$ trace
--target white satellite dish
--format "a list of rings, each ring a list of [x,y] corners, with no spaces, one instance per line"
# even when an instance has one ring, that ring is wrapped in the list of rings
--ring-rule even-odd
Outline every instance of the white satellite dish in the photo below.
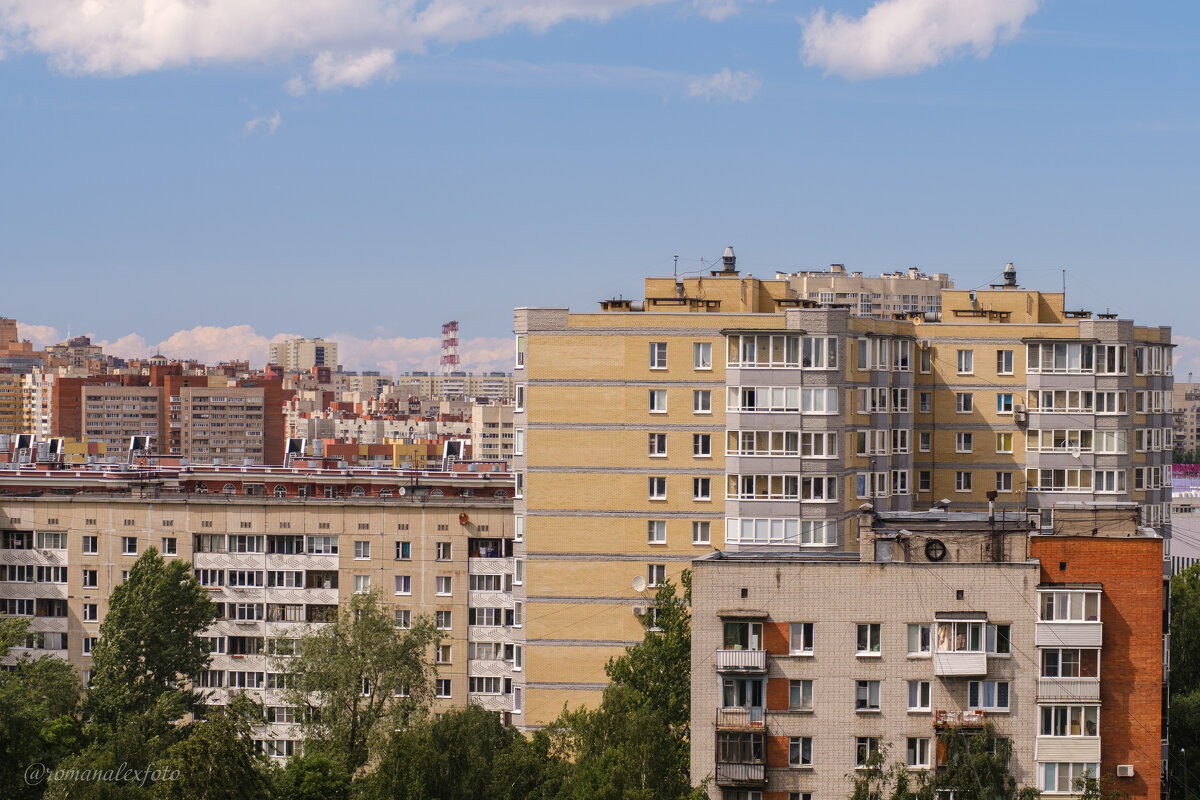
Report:
[[[645,578],[639,575],[633,578],[632,587],[635,591],[641,593],[646,589],[647,584]]]

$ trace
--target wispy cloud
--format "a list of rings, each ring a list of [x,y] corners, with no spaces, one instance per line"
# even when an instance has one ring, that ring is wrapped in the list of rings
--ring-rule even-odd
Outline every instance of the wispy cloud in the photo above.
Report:
[[[727,67],[714,75],[690,81],[687,92],[688,96],[702,98],[706,100],[722,100],[736,102],[748,102],[757,94],[761,87],[761,81],[750,72],[743,71],[733,72]]]
[[[388,75],[397,53],[420,54],[433,47],[484,39],[518,28],[541,32],[569,21],[603,22],[632,9],[667,2],[663,0],[441,0],[390,2],[378,0],[340,0],[336,2],[297,2],[293,0],[102,0],[0,0],[0,52],[31,52],[45,54],[56,68],[71,74],[129,75],[178,67],[211,64],[307,60],[307,76],[289,80],[288,89],[298,93],[311,88],[323,90],[362,85]]]
[[[1038,0],[879,0],[859,19],[835,11],[830,15],[822,8],[801,21],[803,28],[803,54],[807,64],[848,79],[865,79],[917,73],[970,51],[982,59],[998,44],[1011,40],[1019,32],[1024,21],[1038,9]]]
[[[1173,342],[1176,346],[1173,355],[1173,369],[1176,380],[1185,380],[1190,375],[1200,376],[1200,340],[1192,337],[1173,334]]]
[[[264,129],[267,135],[273,135],[283,121],[279,111],[275,111],[273,115],[257,117],[250,120],[245,123],[244,130],[246,135],[250,135],[260,128]]]
[[[692,0],[693,8],[702,15],[714,21],[721,21],[727,18],[738,14],[744,5],[754,2],[754,0]],[[774,0],[767,0],[767,2],[774,2]]]

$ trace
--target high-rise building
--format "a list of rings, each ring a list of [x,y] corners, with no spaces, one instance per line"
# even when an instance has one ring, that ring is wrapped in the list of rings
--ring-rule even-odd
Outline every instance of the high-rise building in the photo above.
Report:
[[[861,272],[848,272],[843,264],[833,264],[828,271],[801,271],[779,274],[800,297],[826,305],[840,305],[848,307],[854,315],[890,319],[894,314],[915,313],[938,314],[941,310],[941,295],[943,290],[953,289],[953,283],[945,273],[935,273],[931,277],[913,267],[903,272],[883,273],[878,276],[866,276]]]
[[[281,366],[285,373],[310,371],[313,367],[328,367],[335,370],[338,368],[338,344],[319,338],[299,338],[269,344],[268,363]]]
[[[1010,772],[1020,786],[1033,786],[1046,794],[1076,794],[1076,778],[1104,776],[1130,798],[1159,798],[1163,737],[1163,670],[1162,537],[1140,524],[1132,503],[1059,506],[1054,531],[1028,530],[1025,521],[974,512],[864,512],[858,538],[839,553],[715,553],[694,561],[691,738],[693,783],[711,776],[710,796],[717,800],[843,796],[849,776],[877,752],[919,774],[945,762],[949,737],[1000,736],[1011,744]]]
[[[268,723],[255,726],[252,734],[272,757],[298,753],[300,710],[285,706],[275,663],[302,634],[332,620],[353,594],[376,590],[398,627],[409,627],[421,614],[430,617],[444,638],[436,652],[435,709],[476,704],[510,718],[523,710],[522,690],[515,680],[524,670],[524,653],[516,638],[525,613],[512,591],[523,579],[523,564],[513,556],[512,479],[500,466],[459,464],[456,472],[318,468],[323,463],[301,459],[290,469],[206,466],[130,470],[125,476],[109,465],[38,471],[0,463],[0,615],[26,617],[34,636],[3,658],[6,666],[27,655],[51,655],[69,660],[86,674],[112,590],[146,549],[153,546],[166,558],[188,560],[221,614],[206,634],[214,656],[207,672],[192,678],[219,705],[231,691],[246,691],[266,706]]]
[[[1200,445],[1200,383],[1195,383],[1189,382],[1175,382],[1173,387],[1172,408],[1174,432],[1173,448],[1194,454]]]
[[[22,375],[5,370],[0,370],[0,434],[13,434],[23,432],[22,393]]]
[[[591,314],[553,308],[517,309],[514,428],[518,549],[526,555],[529,653],[527,724],[545,724],[567,704],[595,703],[606,681],[604,663],[643,635],[635,610],[647,602],[632,586],[635,576],[652,586],[666,577],[674,580],[696,555],[709,551],[838,552],[854,539],[854,514],[863,503],[892,512],[940,504],[980,511],[993,501],[1001,512],[1051,530],[1059,503],[1119,501],[1137,503],[1144,523],[1169,534],[1171,330],[1064,308],[1063,295],[1018,288],[1014,269],[989,291],[943,291],[940,319],[920,311],[877,320],[799,297],[786,281],[741,277],[730,248],[721,268],[704,277],[646,279],[644,303],[613,299]]]

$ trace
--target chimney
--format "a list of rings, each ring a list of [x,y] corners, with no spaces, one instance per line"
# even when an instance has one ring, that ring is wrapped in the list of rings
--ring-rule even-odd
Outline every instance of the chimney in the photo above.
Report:
[[[732,246],[727,246],[724,252],[722,259],[723,270],[727,273],[736,273],[736,258]]]
[[[1013,262],[1008,262],[1004,270],[1004,285],[1007,287],[1017,288],[1016,275],[1016,271]]]
[[[834,274],[840,274],[844,275],[846,272],[844,265],[835,263],[830,265],[830,272]]]

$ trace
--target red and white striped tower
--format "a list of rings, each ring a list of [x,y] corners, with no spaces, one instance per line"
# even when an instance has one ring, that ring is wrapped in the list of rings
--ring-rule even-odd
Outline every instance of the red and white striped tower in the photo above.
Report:
[[[447,375],[458,370],[460,362],[458,352],[458,321],[451,321],[442,325],[442,353],[440,359],[442,374]]]

